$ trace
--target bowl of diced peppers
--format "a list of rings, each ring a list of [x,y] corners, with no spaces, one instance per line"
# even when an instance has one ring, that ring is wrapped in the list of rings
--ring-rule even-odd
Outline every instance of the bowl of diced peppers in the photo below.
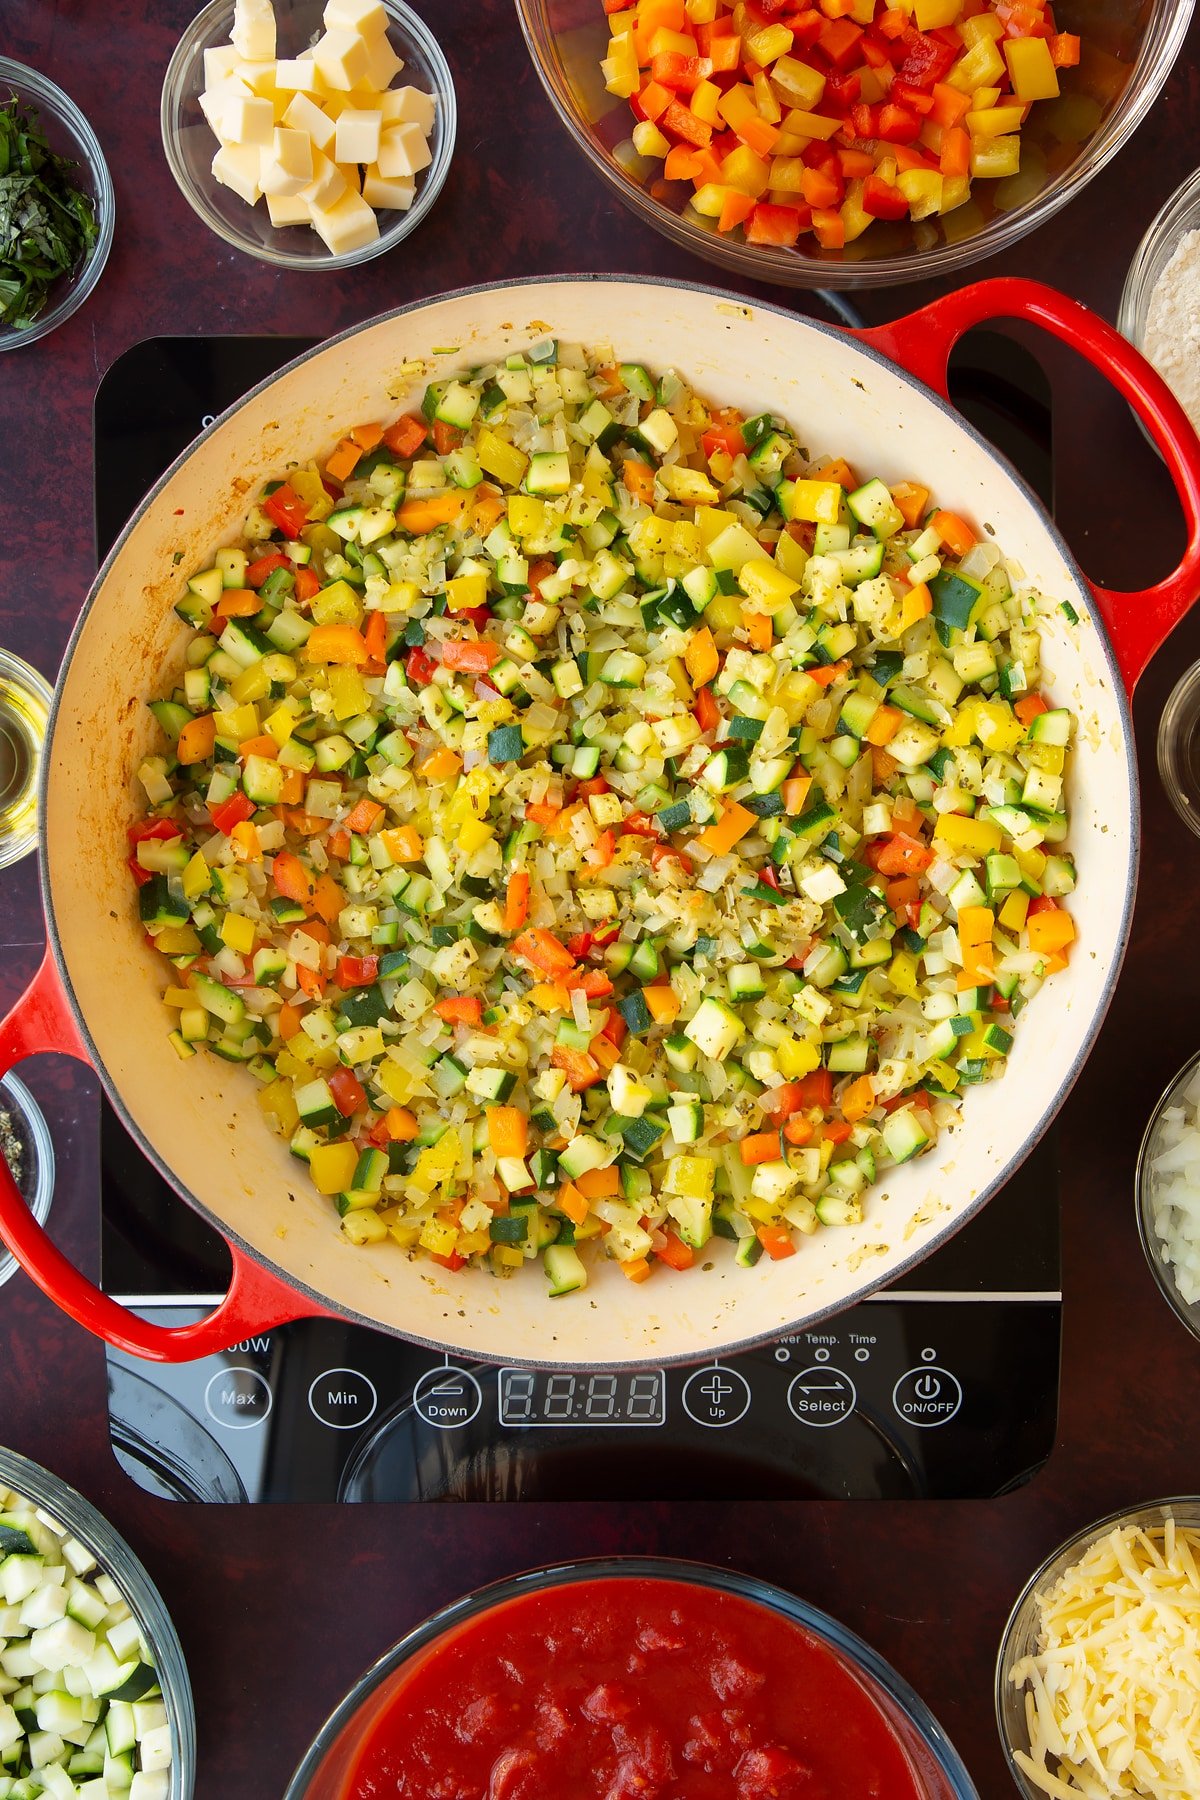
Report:
[[[693,253],[754,278],[790,285],[865,286],[943,275],[1003,249],[1057,211],[1107,161],[1148,110],[1181,47],[1194,0],[1159,0],[1144,8],[1124,0],[1100,9],[1069,0],[770,0],[516,0],[529,46],[551,100],[582,151],[637,213]]]

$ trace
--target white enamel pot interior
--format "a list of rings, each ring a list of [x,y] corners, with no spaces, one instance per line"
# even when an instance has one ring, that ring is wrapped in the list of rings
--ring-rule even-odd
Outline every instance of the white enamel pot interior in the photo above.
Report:
[[[1125,695],[1089,589],[1030,492],[944,401],[848,335],[762,305],[741,304],[710,290],[647,281],[577,277],[477,290],[415,306],[353,330],[293,364],[216,421],[145,501],[104,566],[60,674],[44,781],[44,893],[51,945],[76,1023],[108,1093],[140,1146],[191,1203],[234,1244],[297,1290],[294,1312],[329,1309],[440,1348],[487,1360],[610,1366],[694,1360],[770,1338],[835,1313],[918,1263],[981,1208],[1040,1136],[1077,1075],[1107,1007],[1125,943],[1135,880],[1138,806]],[[160,961],[140,931],[124,857],[125,829],[145,807],[132,773],[156,740],[147,704],[179,666],[187,633],[172,610],[184,576],[235,535],[260,482],[292,461],[327,455],[345,427],[413,407],[431,375],[502,357],[549,334],[588,346],[611,341],[622,358],[676,368],[702,395],[752,414],[768,408],[787,417],[811,450],[839,453],[864,474],[920,480],[943,502],[977,521],[1045,594],[1073,602],[1082,622],[1075,630],[1055,611],[1043,627],[1046,688],[1081,722],[1071,778],[1072,846],[1080,879],[1071,906],[1080,938],[1069,967],[1045,986],[1023,1021],[1005,1079],[970,1092],[961,1126],[944,1134],[933,1153],[885,1175],[860,1224],[804,1238],[794,1258],[744,1271],[715,1243],[704,1267],[635,1285],[597,1258],[586,1294],[550,1302],[538,1272],[503,1282],[476,1268],[451,1274],[392,1245],[355,1249],[340,1234],[335,1216],[264,1121],[249,1074],[208,1055],[181,1062],[166,1042]]]

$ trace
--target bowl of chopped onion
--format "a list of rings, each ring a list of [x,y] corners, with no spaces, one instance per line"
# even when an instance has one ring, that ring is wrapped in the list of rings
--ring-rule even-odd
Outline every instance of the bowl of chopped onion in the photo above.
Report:
[[[1135,1182],[1138,1227],[1143,1249],[1158,1287],[1182,1323],[1200,1338],[1200,1051],[1174,1077],[1152,1113],[1139,1152]]]
[[[1194,1771],[1200,1764],[1200,1723],[1191,1671],[1200,1598],[1200,1498],[1178,1497],[1152,1502],[1097,1520],[1062,1545],[1034,1573],[1018,1598],[1003,1633],[996,1665],[995,1702],[1000,1737],[1016,1787],[1027,1800],[1078,1795],[1098,1800],[1138,1795],[1150,1800],[1173,1800],[1196,1793]]]

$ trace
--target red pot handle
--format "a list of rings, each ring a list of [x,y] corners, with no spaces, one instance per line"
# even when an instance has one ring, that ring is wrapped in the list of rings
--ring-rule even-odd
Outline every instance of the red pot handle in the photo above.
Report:
[[[219,1352],[287,1321],[321,1312],[240,1249],[230,1244],[234,1273],[226,1296],[211,1314],[192,1325],[168,1328],[144,1320],[104,1293],[79,1272],[49,1238],[28,1207],[0,1155],[0,1236],[30,1277],[59,1308],[115,1349],[156,1362],[183,1361]],[[26,1057],[41,1052],[62,1052],[90,1065],[90,1058],[78,1031],[49,951],[32,982],[0,1026],[0,1077]]]
[[[1147,360],[1108,324],[1081,304],[1042,284],[1009,276],[974,283],[894,322],[852,333],[947,398],[947,364],[952,347],[973,326],[1002,317],[1035,323],[1082,354],[1133,406],[1160,450],[1179,494],[1188,529],[1188,545],[1176,570],[1154,586],[1135,592],[1115,591],[1088,581],[1105,624],[1129,695],[1153,655],[1200,594],[1200,441],[1178,401]]]

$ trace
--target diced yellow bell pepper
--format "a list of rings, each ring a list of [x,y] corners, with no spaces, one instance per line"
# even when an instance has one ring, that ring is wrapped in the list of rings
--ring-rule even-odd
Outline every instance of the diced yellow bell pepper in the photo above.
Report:
[[[1020,139],[1016,134],[991,138],[973,138],[970,154],[970,175],[977,179],[1003,179],[1018,173],[1020,166]]]
[[[966,116],[965,124],[974,138],[993,138],[1018,132],[1024,119],[1024,108],[1020,106],[1002,106],[996,105],[983,110],[973,110]]]
[[[915,957],[909,951],[899,951],[889,964],[888,973],[893,986],[904,995],[915,998],[918,996],[918,969]]]
[[[481,571],[453,578],[446,583],[447,610],[451,612],[470,610],[487,604],[487,575]]]
[[[333,509],[333,500],[325,488],[322,478],[314,466],[291,472],[288,478],[290,486],[304,504],[310,523],[320,523]]]
[[[782,55],[776,62],[772,72],[772,80],[797,111],[812,112],[819,104],[825,89],[826,77],[816,69],[802,61],[789,55]],[[790,129],[785,118],[785,126]]]
[[[722,181],[727,185],[756,199],[766,192],[770,184],[770,164],[745,145],[740,145],[727,155],[721,166]]]
[[[1012,891],[1005,900],[998,915],[998,922],[1007,932],[1019,932],[1024,926],[1030,902],[1030,896],[1022,890],[1018,889]]]
[[[458,1233],[456,1227],[435,1218],[426,1221],[421,1230],[419,1240],[422,1247],[434,1255],[450,1256],[457,1246]]]
[[[211,884],[211,871],[201,851],[195,851],[182,873],[181,884],[185,898],[192,902],[208,891]]]
[[[456,839],[457,846],[465,855],[472,855],[493,839],[495,834],[493,827],[481,820],[469,817],[459,828]]]
[[[979,88],[997,84],[1003,80],[1005,73],[1005,63],[994,41],[989,38],[980,38],[954,65],[946,77],[947,84],[964,93],[972,94]]]
[[[328,670],[327,681],[333,702],[334,717],[340,722],[369,710],[370,701],[360,675],[354,668],[333,666]]]
[[[918,31],[926,32],[947,27],[955,24],[961,11],[961,0],[915,0],[913,11]]]
[[[1025,729],[1005,701],[998,700],[978,701],[974,721],[974,733],[983,747],[996,754],[1011,754],[1021,742]]]
[[[789,136],[810,139],[829,140],[843,126],[843,120],[836,116],[829,117],[804,108],[789,111],[783,122],[785,131]]]
[[[1038,848],[1025,850],[1016,849],[1015,858],[1022,873],[1035,881],[1039,883],[1045,870],[1047,859],[1047,855]]]
[[[1004,44],[1004,53],[1016,98],[1023,104],[1059,96],[1060,88],[1048,41],[1041,37],[1007,39]]]
[[[743,39],[744,52],[761,68],[765,68],[779,57],[787,55],[793,47],[793,33],[783,24],[774,24],[746,34]]]
[[[457,1166],[461,1153],[461,1144],[458,1131],[452,1128],[443,1134],[436,1144],[423,1149],[409,1177],[410,1184],[419,1188],[430,1189],[447,1178]]]
[[[338,1142],[331,1144],[318,1144],[310,1150],[309,1169],[314,1185],[321,1194],[329,1196],[350,1189],[358,1159],[357,1149],[352,1143]]]
[[[810,1073],[820,1066],[821,1058],[820,1049],[808,1040],[788,1036],[776,1049],[776,1060],[781,1073],[787,1081],[797,1080]]]
[[[223,942],[238,954],[244,956],[251,952],[255,943],[256,929],[254,923],[243,915],[227,912],[221,922],[220,933]]]
[[[897,185],[909,204],[911,217],[915,220],[926,218],[940,211],[942,196],[943,178],[938,171],[916,169],[898,172]]]
[[[290,1137],[299,1124],[299,1114],[290,1083],[283,1079],[276,1079],[259,1091],[259,1104],[265,1112],[278,1120],[282,1133]]]
[[[663,160],[670,150],[670,142],[652,120],[641,120],[633,128],[632,137],[635,148],[641,156]]]
[[[487,426],[480,428],[477,438],[476,454],[480,467],[486,472],[495,476],[503,485],[515,488],[520,484],[528,467],[528,456]],[[665,150],[643,151],[643,154],[666,155]]]
[[[1002,831],[994,822],[960,814],[942,813],[938,818],[933,841],[948,846],[951,850],[981,856],[999,851],[1002,841]]]
[[[785,574],[798,583],[803,580],[809,556],[801,544],[787,532],[782,532],[775,549],[775,561]]]
[[[763,558],[755,558],[745,562],[739,572],[738,581],[743,593],[763,611],[772,614],[786,604],[800,585],[776,565]]]
[[[547,507],[544,501],[536,497],[511,493],[507,498],[507,514],[509,526],[514,535],[522,539],[537,536],[546,531]]]
[[[261,660],[246,669],[229,683],[229,690],[232,696],[239,704],[256,702],[266,697],[270,690],[270,681]]]
[[[683,1198],[705,1199],[712,1195],[715,1175],[715,1162],[710,1158],[698,1156],[679,1155],[669,1159],[663,1189],[665,1193]]]
[[[839,517],[842,499],[842,489],[838,483],[801,478],[792,484],[788,495],[789,515],[795,520],[836,525]]]
[[[297,716],[288,706],[281,705],[271,713],[263,723],[263,730],[273,738],[281,749],[292,736]]]
[[[1003,36],[1004,28],[1003,21],[993,12],[983,12],[969,19],[965,19],[958,23],[958,33],[967,47],[971,47],[982,38],[988,38],[997,41]]]
[[[604,76],[606,88],[619,97],[627,99],[637,93],[640,83],[640,75],[637,52],[632,31],[610,40],[607,57],[601,61],[601,71]]]
[[[356,591],[344,580],[337,580],[319,591],[312,601],[312,614],[316,624],[346,624],[358,626],[363,614],[362,604]]]
[[[718,218],[723,211],[727,194],[732,190],[722,183],[704,183],[693,195],[690,203],[693,210],[701,216],[708,218]]]
[[[189,923],[176,926],[167,926],[155,933],[155,946],[163,954],[169,956],[181,956],[198,954],[202,947],[201,942],[193,927]]]

